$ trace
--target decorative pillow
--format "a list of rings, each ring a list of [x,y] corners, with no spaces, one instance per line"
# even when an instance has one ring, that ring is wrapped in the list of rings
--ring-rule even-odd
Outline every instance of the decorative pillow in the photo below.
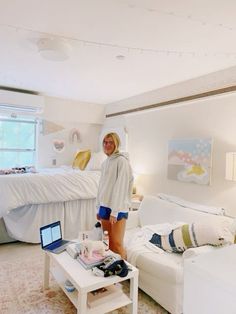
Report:
[[[153,234],[150,242],[163,249],[164,250],[173,252],[178,253],[183,253],[187,248],[197,247],[205,245],[209,245],[218,246],[226,244],[234,244],[234,234],[230,230],[230,225],[228,221],[223,221],[219,223],[215,222],[211,224],[207,223],[199,223],[185,224],[171,231],[171,233],[167,235],[160,235],[156,233]]]
[[[72,166],[74,168],[79,168],[80,170],[84,170],[86,166],[89,161],[91,156],[91,151],[89,150],[85,150],[87,151],[81,151],[77,153],[74,159]]]
[[[92,153],[92,154],[90,159],[86,167],[86,170],[101,170],[101,166],[103,161],[106,159],[106,155],[101,151],[102,152]]]

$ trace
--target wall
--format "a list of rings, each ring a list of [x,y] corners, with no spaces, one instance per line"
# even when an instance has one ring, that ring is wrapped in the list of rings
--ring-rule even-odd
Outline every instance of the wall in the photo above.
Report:
[[[172,105],[153,110],[110,118],[106,119],[105,125],[125,126],[128,132],[130,160],[134,171],[141,174],[137,180],[138,193],[155,195],[160,192],[179,196],[191,201],[214,206],[223,206],[228,214],[236,217],[236,182],[225,181],[225,153],[231,151],[236,151],[236,125],[235,121],[236,113],[236,93],[207,98],[177,105]],[[192,183],[185,183],[167,179],[167,165],[168,139],[189,138],[205,138],[212,137],[214,141],[213,146],[213,164],[211,186],[199,185]],[[148,93],[145,98],[142,94],[142,101],[138,101],[138,96],[130,99],[130,103],[134,106],[135,102],[141,104],[148,104]],[[108,106],[107,111],[112,111]],[[119,111],[118,106],[115,111]],[[113,111],[115,107],[113,104]]]
[[[194,95],[215,90],[229,87],[235,85],[236,79],[236,66],[214,72],[203,76],[190,79],[186,81],[179,82],[175,84],[167,86],[145,93],[132,97],[113,103],[109,104],[106,108],[106,114],[111,114],[117,112],[138,108],[142,106],[150,105],[162,102],[180,98]]]
[[[78,102],[69,100],[50,97],[45,97],[45,109],[43,113],[40,117],[44,122],[39,124],[39,140],[38,144],[39,148],[38,155],[38,167],[53,167],[53,160],[55,164],[54,166],[67,165],[71,165],[75,154],[78,150],[87,149],[94,151],[98,151],[99,136],[104,119],[104,106],[102,105]],[[65,149],[60,152],[56,152],[53,148],[53,141],[58,139],[58,143],[64,141],[65,145]],[[77,137],[72,144],[71,137],[71,133],[72,129],[78,129],[80,134],[81,141],[77,142]]]

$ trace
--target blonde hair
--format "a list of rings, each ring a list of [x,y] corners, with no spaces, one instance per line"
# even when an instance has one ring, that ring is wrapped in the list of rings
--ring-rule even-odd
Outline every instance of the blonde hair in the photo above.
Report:
[[[117,136],[119,135],[113,132],[106,134],[103,139],[103,144],[104,142],[104,140],[109,137],[111,137],[113,139],[115,146],[115,148],[112,154],[117,153],[119,152],[120,140],[119,136]]]

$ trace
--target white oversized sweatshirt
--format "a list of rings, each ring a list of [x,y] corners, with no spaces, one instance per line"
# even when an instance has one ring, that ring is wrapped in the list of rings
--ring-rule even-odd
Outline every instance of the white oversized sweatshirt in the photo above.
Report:
[[[112,210],[111,215],[117,217],[119,212],[127,212],[129,209],[131,198],[133,182],[133,178],[132,171],[127,155],[124,153],[115,153],[110,156],[103,162],[101,172],[101,176],[99,184],[97,200],[97,207],[104,206],[109,208]]]

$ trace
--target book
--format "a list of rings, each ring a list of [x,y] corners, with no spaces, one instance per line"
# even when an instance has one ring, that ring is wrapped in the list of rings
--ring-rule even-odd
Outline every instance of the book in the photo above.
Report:
[[[78,244],[79,243],[72,243],[68,245],[67,244],[66,250],[69,255],[73,258],[76,259],[80,252],[80,250]]]
[[[77,261],[86,269],[90,269],[96,266],[101,265],[106,257],[101,255],[99,252],[95,251],[92,252],[92,257],[89,258],[83,255],[79,254],[77,257]]]
[[[99,305],[114,299],[114,298],[122,295],[123,293],[121,284],[115,284],[95,290],[88,293],[87,297],[87,301],[88,307],[92,308]]]

